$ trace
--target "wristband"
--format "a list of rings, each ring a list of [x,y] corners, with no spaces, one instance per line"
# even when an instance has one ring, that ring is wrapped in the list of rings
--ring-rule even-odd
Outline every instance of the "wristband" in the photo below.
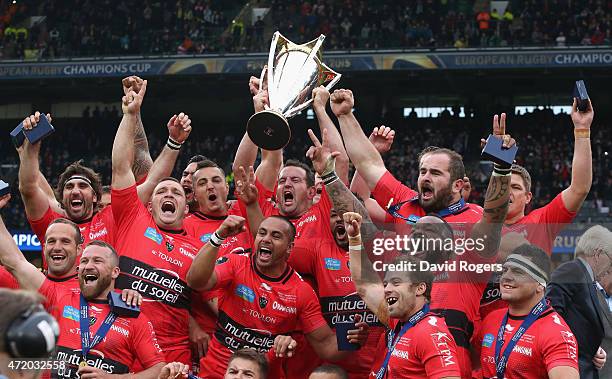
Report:
[[[175,150],[179,150],[181,147],[182,145],[183,144],[176,141],[169,137],[166,144],[170,149]]]
[[[360,234],[358,235],[353,237],[349,236],[348,237],[349,244],[357,244],[361,245],[361,236]]]
[[[575,138],[590,138],[590,129],[584,128],[579,128],[581,129],[576,128],[575,130],[574,128],[574,134]]]
[[[507,166],[498,164],[499,163],[494,163],[493,168],[493,175],[496,176],[506,176],[511,175],[511,166]]]
[[[362,246],[360,245],[349,245],[349,251],[360,251],[362,250]]]
[[[320,176],[323,182],[326,186],[331,184],[340,179],[334,171],[331,172]]]
[[[216,231],[211,235],[211,236],[209,240],[210,243],[215,247],[219,248],[225,239],[226,238],[221,238]]]

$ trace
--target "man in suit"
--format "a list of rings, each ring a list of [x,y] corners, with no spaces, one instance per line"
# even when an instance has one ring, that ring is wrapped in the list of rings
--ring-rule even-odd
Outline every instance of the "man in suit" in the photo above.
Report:
[[[604,282],[612,266],[612,232],[604,227],[597,225],[588,229],[581,237],[576,247],[576,259],[561,265],[553,272],[551,281],[547,288],[547,296],[555,309],[565,320],[577,339],[578,345],[580,378],[585,379],[596,379],[600,378],[597,366],[601,364],[595,358],[604,354],[599,348],[605,335],[605,331],[610,329],[610,311],[607,305],[599,298],[603,296],[597,283]]]
[[[598,298],[603,309],[608,311],[603,313],[605,314],[604,325],[605,334],[601,346],[603,350],[609,353],[612,353],[612,282],[612,267],[611,267],[600,282],[601,289],[598,292]],[[600,378],[612,378],[612,361],[607,361],[599,373]]]

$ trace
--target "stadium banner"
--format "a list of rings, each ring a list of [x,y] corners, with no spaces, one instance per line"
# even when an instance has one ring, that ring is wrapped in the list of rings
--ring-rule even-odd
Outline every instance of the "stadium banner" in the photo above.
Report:
[[[612,67],[612,49],[514,50],[467,50],[426,52],[375,52],[341,53],[325,52],[325,62],[332,68],[340,72],[386,70],[497,69],[544,68],[587,67]],[[0,63],[0,79],[76,78],[89,77],[123,77],[131,74],[142,76],[177,75],[196,75],[230,73],[235,74],[259,74],[267,60],[267,56],[263,54],[251,54],[253,55],[151,58],[100,59],[92,60],[82,59],[70,61],[33,62],[25,61]]]
[[[21,230],[19,231],[15,230],[10,232],[12,236],[20,251],[41,251],[41,244],[38,238],[35,234],[30,231],[25,231]]]

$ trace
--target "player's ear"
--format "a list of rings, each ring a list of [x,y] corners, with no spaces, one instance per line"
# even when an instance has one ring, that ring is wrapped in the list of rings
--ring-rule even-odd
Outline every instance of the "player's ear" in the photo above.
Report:
[[[189,206],[186,202],[185,207],[185,215],[188,215],[189,213]]]
[[[427,288],[425,283],[423,282],[421,282],[417,284],[415,293],[416,293],[417,296],[423,296],[425,293]]]
[[[528,205],[531,201],[533,196],[531,192],[527,192],[526,195],[526,205]]]
[[[289,243],[287,247],[287,257],[289,257],[292,252],[292,250],[294,246],[294,242],[293,241]]]
[[[464,187],[464,183],[463,178],[455,180],[452,184],[452,193],[454,194],[461,193],[461,192]]]
[[[120,270],[118,266],[116,266],[112,268],[111,275],[112,279],[117,279],[120,273]]]

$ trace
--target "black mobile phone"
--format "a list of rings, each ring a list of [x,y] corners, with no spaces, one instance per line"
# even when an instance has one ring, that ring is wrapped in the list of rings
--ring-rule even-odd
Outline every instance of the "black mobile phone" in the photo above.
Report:
[[[577,108],[580,112],[584,112],[588,110],[589,99],[585,84],[583,80],[580,80],[575,82],[574,92],[573,96],[577,101]]]

